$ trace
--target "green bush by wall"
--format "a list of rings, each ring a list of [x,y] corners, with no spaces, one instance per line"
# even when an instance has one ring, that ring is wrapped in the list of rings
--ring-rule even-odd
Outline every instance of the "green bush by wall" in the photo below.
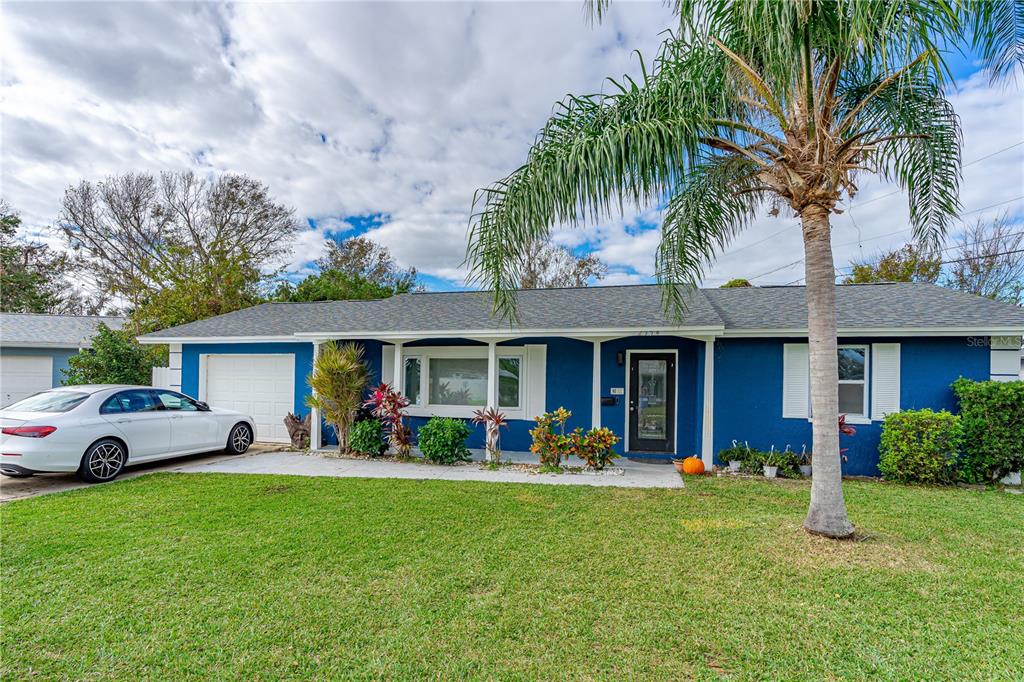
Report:
[[[887,480],[904,483],[950,483],[955,480],[957,457],[961,444],[963,432],[960,417],[946,411],[936,412],[929,409],[901,411],[887,415],[882,426],[879,469]]]
[[[964,435],[963,455],[959,464],[961,478],[969,482],[984,483],[1001,478],[1011,471],[1020,471],[1024,466],[1024,382],[973,381],[962,378],[951,384],[959,402]]]

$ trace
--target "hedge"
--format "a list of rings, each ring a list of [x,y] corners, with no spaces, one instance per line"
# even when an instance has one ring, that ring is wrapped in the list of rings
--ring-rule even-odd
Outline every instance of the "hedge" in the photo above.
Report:
[[[974,483],[984,483],[999,479],[1013,471],[1020,471],[1024,466],[1024,381],[1003,382],[987,381],[978,382],[961,378],[951,385],[959,403],[964,434],[963,453],[960,463],[960,475],[963,480]]]
[[[936,412],[929,409],[892,412],[884,418],[881,435],[879,469],[887,480],[903,483],[924,483],[933,484],[950,483],[955,480],[957,455],[962,441],[962,428],[960,416],[944,411]]]

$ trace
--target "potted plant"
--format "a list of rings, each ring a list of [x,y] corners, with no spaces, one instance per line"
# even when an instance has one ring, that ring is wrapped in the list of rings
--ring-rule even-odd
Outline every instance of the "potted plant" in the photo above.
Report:
[[[799,468],[801,476],[808,478],[812,476],[812,453],[807,451],[805,443],[802,448],[802,452],[799,456]]]
[[[741,469],[743,462],[749,455],[749,445],[740,446],[736,440],[732,440],[732,446],[719,452],[718,456],[721,461],[727,461],[729,472],[738,473]]]
[[[775,451],[774,446],[772,446],[771,451],[762,454],[761,460],[764,476],[769,479],[773,479],[777,477],[779,467],[784,463],[784,456],[780,453]]]

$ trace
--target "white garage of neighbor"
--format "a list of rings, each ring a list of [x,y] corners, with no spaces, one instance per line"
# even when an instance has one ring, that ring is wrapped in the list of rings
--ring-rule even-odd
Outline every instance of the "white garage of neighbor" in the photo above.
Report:
[[[26,313],[0,313],[0,408],[34,394],[60,385],[63,378],[62,370],[67,368],[69,358],[90,345],[100,323],[114,329],[122,328],[124,320],[118,317],[57,315]]]
[[[256,441],[288,443],[289,437],[283,421],[286,415],[294,410],[295,380],[294,375],[295,359],[293,354],[237,354],[217,355],[200,355],[200,371],[199,398],[211,406],[238,411],[251,416],[256,424]]]

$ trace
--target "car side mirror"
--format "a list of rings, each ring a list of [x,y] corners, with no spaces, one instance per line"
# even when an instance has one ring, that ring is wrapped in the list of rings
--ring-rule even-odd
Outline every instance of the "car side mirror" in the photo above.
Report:
[[[196,405],[199,411],[211,411],[210,406],[206,403],[202,401],[196,401]]]

